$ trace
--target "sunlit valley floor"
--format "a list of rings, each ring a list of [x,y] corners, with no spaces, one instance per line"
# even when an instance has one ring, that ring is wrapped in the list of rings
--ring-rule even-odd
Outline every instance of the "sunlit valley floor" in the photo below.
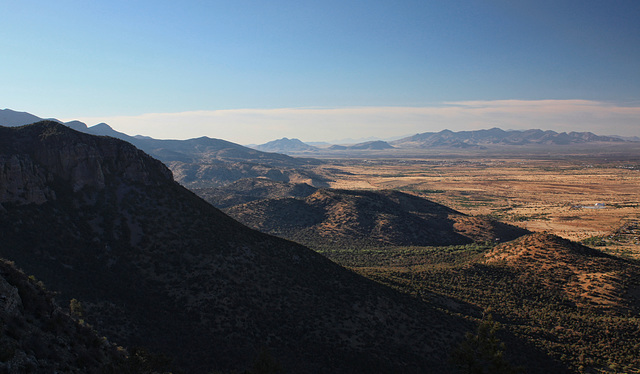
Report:
[[[625,160],[603,160],[592,157],[584,158],[575,156],[552,159],[481,159],[473,158],[443,159],[383,160],[369,159],[362,162],[350,161],[339,164],[342,171],[349,172],[348,177],[341,178],[339,173],[331,186],[337,188],[395,189],[412,193],[472,215],[488,215],[505,222],[538,232],[547,232],[575,241],[598,237],[599,249],[612,253],[634,256],[640,255],[640,232],[638,228],[640,217],[640,163],[637,159]]]

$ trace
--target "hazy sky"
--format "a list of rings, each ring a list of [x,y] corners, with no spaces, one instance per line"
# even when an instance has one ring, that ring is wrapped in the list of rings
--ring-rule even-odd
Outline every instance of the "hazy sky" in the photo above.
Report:
[[[58,1],[0,0],[0,107],[63,120],[80,119],[91,125],[105,121],[119,131],[162,138],[217,137],[240,143],[260,143],[286,136],[312,141],[349,137],[388,137],[449,128],[456,130],[494,127],[592,131],[601,134],[640,135],[640,1],[538,0],[437,1],[379,0],[162,1],[158,0]]]

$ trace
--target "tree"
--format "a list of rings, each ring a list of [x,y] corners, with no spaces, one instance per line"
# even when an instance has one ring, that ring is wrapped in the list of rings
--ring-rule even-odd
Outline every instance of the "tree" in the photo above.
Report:
[[[274,374],[283,373],[282,367],[273,356],[272,356],[267,348],[262,348],[253,364],[252,369],[248,372],[251,374]]]
[[[71,316],[75,317],[77,319],[82,319],[83,317],[83,308],[81,304],[77,299],[74,298],[70,300],[70,310]]]
[[[461,373],[476,374],[487,374],[492,373],[503,374],[511,374],[523,372],[520,368],[514,366],[507,361],[504,356],[505,345],[497,338],[496,334],[499,329],[499,324],[493,320],[492,316],[488,314],[483,319],[479,325],[476,333],[467,333],[464,340],[460,344],[452,353],[451,358],[451,363],[458,368]]]

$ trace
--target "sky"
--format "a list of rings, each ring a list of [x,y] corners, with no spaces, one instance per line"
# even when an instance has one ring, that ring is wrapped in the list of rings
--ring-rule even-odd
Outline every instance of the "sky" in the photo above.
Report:
[[[65,121],[77,119],[90,125],[105,122],[125,134],[180,139],[208,136],[245,144],[258,144],[284,137],[313,141],[370,137],[387,138],[431,131],[491,128],[516,129],[540,128],[561,131],[591,131],[601,135],[640,135],[640,0],[488,0],[482,1],[376,0],[166,1],[159,0],[59,1],[0,0],[0,107]]]

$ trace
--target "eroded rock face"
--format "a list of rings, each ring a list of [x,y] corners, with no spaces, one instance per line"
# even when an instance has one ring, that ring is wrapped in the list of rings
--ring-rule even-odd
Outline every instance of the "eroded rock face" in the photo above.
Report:
[[[100,142],[94,137],[80,133],[54,122],[44,121],[27,127],[18,133],[18,128],[0,128],[0,203],[25,204],[41,204],[47,201],[56,199],[56,185],[70,186],[74,193],[86,188],[100,190],[104,189],[109,180],[124,180],[129,182],[150,185],[174,179],[171,172],[158,161],[147,156],[141,157],[142,152],[131,145],[111,138],[100,138]],[[38,137],[28,136],[29,130],[40,132]]]
[[[5,316],[12,317],[18,314],[19,310],[22,306],[22,301],[19,295],[17,288],[9,283],[4,277],[0,277],[0,315]]]
[[[47,187],[47,179],[46,175],[28,156],[12,154],[14,155],[0,155],[0,203],[30,204],[29,203],[41,204],[50,199],[55,199],[55,192],[51,189]]]
[[[42,283],[16,269],[12,263],[0,258],[0,373],[16,374],[27,373],[107,373],[129,372],[123,355],[105,339],[100,339],[93,330],[87,326],[79,323],[62,310],[53,300],[53,294],[42,288]]]

